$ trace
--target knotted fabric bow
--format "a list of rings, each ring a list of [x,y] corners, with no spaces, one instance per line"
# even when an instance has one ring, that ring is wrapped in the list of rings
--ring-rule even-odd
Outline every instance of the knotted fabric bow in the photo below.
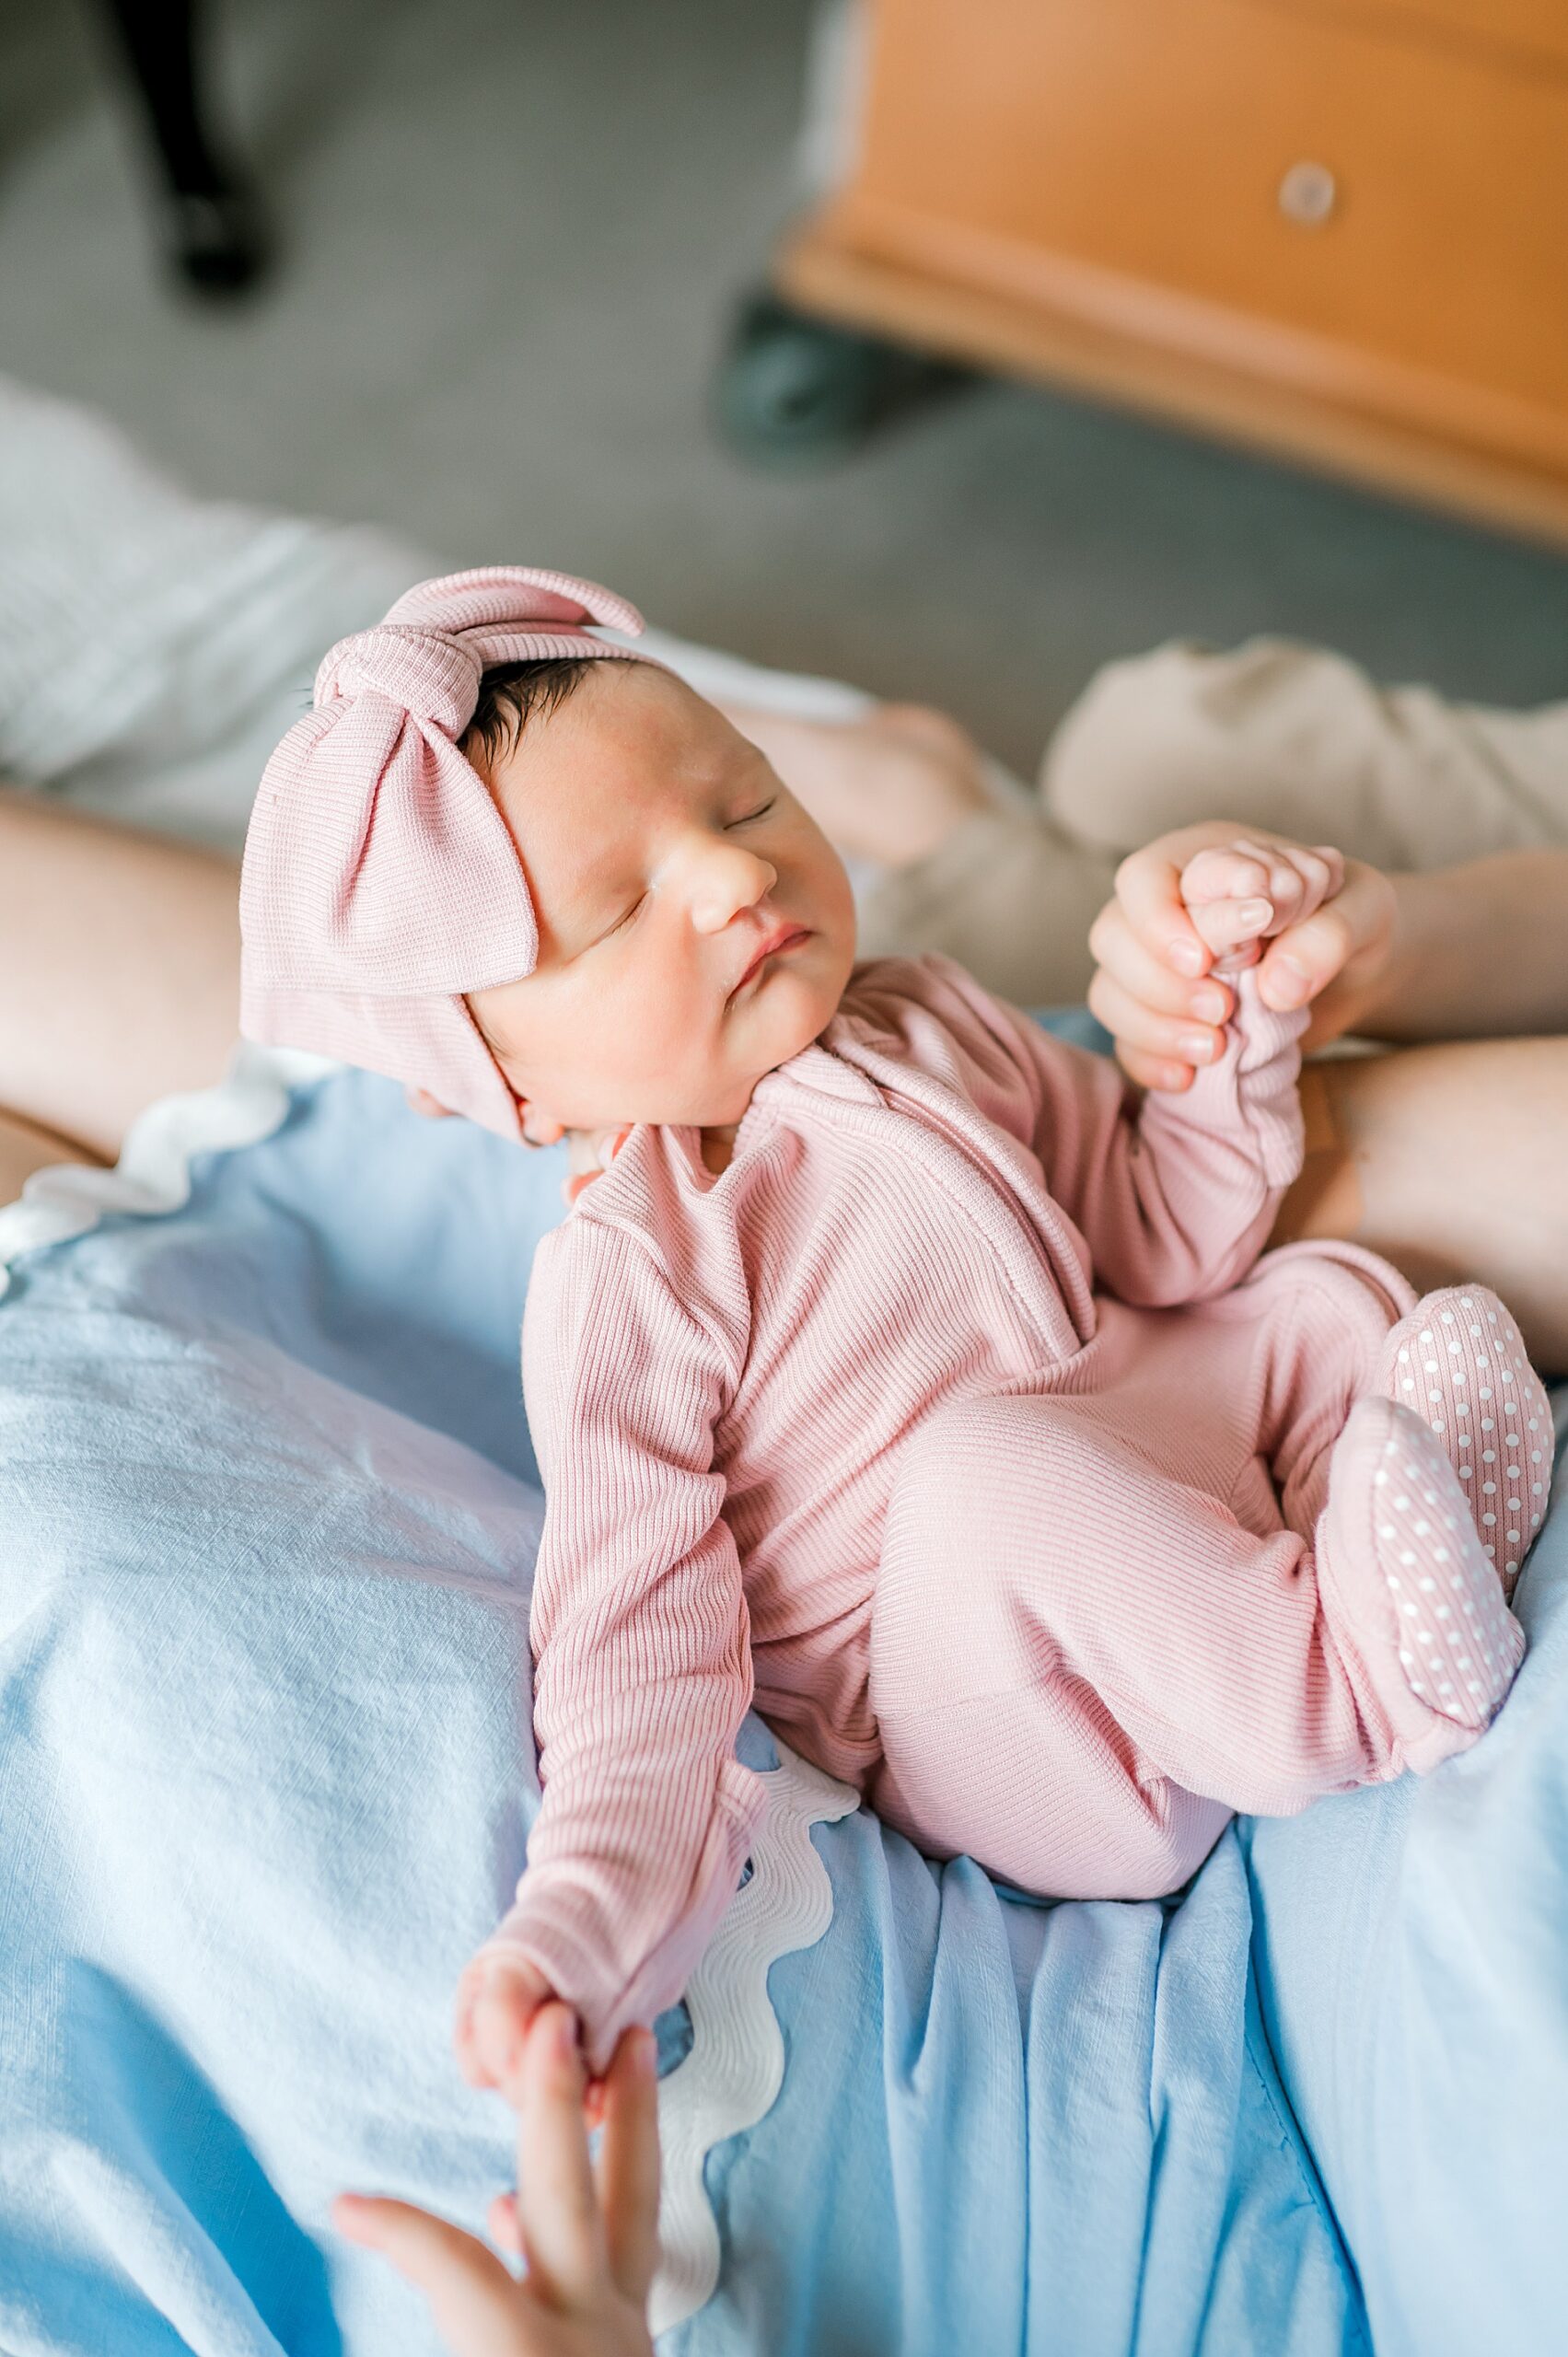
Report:
[[[318,669],[312,712],[291,728],[267,763],[249,828],[241,879],[241,1029],[248,1038],[339,1058],[428,1090],[449,1108],[511,1139],[522,1136],[517,1106],[462,996],[531,972],[539,949],[537,920],[517,850],[486,784],[456,745],[475,712],[482,671],[499,664],[554,657],[656,659],[594,634],[593,624],[637,636],[645,625],[635,608],[601,586],[549,570],[487,566],[422,583],[396,601],[381,623],[338,643]]]

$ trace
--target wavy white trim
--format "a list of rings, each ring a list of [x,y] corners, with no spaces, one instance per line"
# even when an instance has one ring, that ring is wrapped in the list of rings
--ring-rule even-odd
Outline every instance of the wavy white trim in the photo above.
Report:
[[[768,1970],[778,1956],[813,1945],[827,1930],[834,1910],[830,1877],[809,1838],[812,1824],[840,1819],[859,1806],[859,1794],[796,1755],[775,1737],[781,1765],[763,1775],[769,1804],[752,1839],[750,1879],[735,1894],[684,1992],[694,2032],[691,2051],[659,2085],[659,2114],[663,2172],[660,2219],[661,2261],[650,2301],[650,2327],[656,2337],[685,2320],[704,2305],[717,2285],[721,2241],[703,2176],[706,2154],[714,2144],[754,2125],[771,2107],[783,2083],[784,2039],[768,1992]]]
[[[766,1984],[774,1959],[816,1943],[832,1920],[832,1887],[809,1836],[812,1824],[839,1819],[856,1809],[860,1795],[792,1753],[775,1738],[781,1764],[764,1776],[768,1805],[752,1839],[750,1879],[736,1893],[685,1992],[693,2033],[690,2053],[660,2084],[659,2100],[663,2173],[660,2226],[662,2262],[651,2296],[651,2327],[659,2334],[687,2319],[707,2302],[718,2280],[721,2243],[703,2179],[705,2157],[714,2144],[757,2123],[771,2107],[782,2084],[785,2049]],[[10,1264],[28,1252],[87,1235],[105,1214],[159,1215],[180,1209],[190,1198],[192,1157],[259,1143],[283,1124],[295,1087],[341,1067],[320,1057],[242,1043],[225,1079],[205,1090],[159,1100],[134,1121],[114,1168],[60,1164],[29,1176],[19,1200],[0,1209],[0,1297],[8,1289]]]
[[[138,1117],[128,1132],[118,1163],[111,1168],[69,1164],[46,1167],[29,1176],[18,1200],[0,1209],[0,1298],[9,1286],[9,1267],[20,1255],[88,1233],[105,1214],[155,1215],[180,1209],[189,1198],[191,1160],[199,1154],[251,1144],[268,1136],[284,1121],[293,1087],[338,1068],[331,1061],[298,1051],[264,1049],[245,1042],[237,1049],[226,1078],[205,1090],[160,1099]]]

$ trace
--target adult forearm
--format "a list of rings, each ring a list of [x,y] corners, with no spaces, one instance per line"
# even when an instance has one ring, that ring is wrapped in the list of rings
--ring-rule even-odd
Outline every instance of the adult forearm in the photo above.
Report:
[[[221,1076],[238,1036],[239,949],[236,866],[227,858],[196,846],[127,830],[0,787],[0,873],[6,899],[0,928],[0,1108],[113,1159],[133,1118],[158,1097],[211,1084]]]
[[[1348,998],[1333,1026],[1398,1041],[1551,1034],[1568,1031],[1568,850],[1543,849],[1499,853],[1449,868],[1393,877],[1399,906],[1394,953],[1383,971]]]

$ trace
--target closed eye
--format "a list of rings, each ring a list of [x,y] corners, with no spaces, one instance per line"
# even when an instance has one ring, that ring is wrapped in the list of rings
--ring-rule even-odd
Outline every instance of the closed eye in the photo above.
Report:
[[[593,946],[599,946],[604,942],[613,938],[630,926],[646,902],[648,895],[645,891],[620,919],[597,938]]]
[[[753,811],[727,823],[726,831],[731,830],[736,827],[750,823],[766,816],[775,807],[776,795]]]

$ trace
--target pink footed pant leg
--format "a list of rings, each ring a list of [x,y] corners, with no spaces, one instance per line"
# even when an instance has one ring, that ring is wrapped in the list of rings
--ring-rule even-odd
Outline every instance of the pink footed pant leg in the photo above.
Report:
[[[1097,1426],[1094,1401],[1038,1397],[965,1400],[935,1413],[910,1443],[890,1507],[870,1632],[871,1694],[885,1755],[870,1797],[889,1820],[936,1854],[972,1853],[993,1871],[1043,1895],[1134,1898],[1176,1888],[1199,1864],[1233,1810],[1290,1815],[1320,1794],[1391,1778],[1419,1755],[1423,1766],[1474,1739],[1475,1727],[1449,1718],[1418,1689],[1401,1655],[1388,1577],[1390,1541],[1377,1537],[1370,1504],[1384,1460],[1368,1439],[1350,1453],[1328,1509],[1336,1580],[1321,1596],[1312,1550],[1295,1531],[1258,1537],[1218,1503],[1151,1466],[1132,1445]]]
[[[1544,1518],[1552,1470],[1554,1433],[1548,1397],[1527,1355],[1517,1326],[1501,1300],[1484,1286],[1466,1284],[1430,1294],[1388,1334],[1373,1388],[1423,1418],[1458,1475],[1481,1546],[1509,1595]]]
[[[1441,1440],[1423,1418],[1389,1400],[1370,1398],[1357,1405],[1332,1456],[1329,1501],[1318,1528],[1317,1568],[1324,1610],[1346,1658],[1359,1659],[1366,1681],[1384,1701],[1396,1730],[1395,1757],[1419,1772],[1471,1744],[1495,1715],[1527,1649],[1524,1631],[1506,1606],[1495,1569],[1477,1535],[1469,1501]]]

